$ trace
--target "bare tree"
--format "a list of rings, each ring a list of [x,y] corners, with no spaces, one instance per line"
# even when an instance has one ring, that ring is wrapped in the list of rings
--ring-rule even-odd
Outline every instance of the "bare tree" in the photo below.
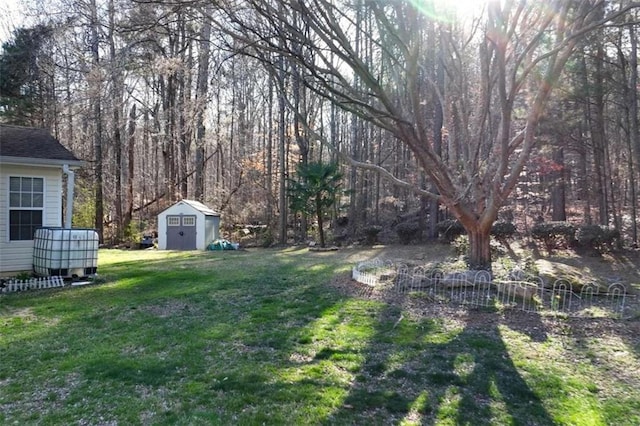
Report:
[[[515,187],[537,141],[536,132],[555,84],[581,36],[609,21],[612,15],[598,19],[604,1],[495,1],[490,3],[483,21],[474,21],[467,29],[442,21],[440,25],[451,30],[442,47],[447,89],[443,94],[439,89],[437,78],[424,67],[426,50],[424,28],[430,18],[410,2],[371,1],[358,3],[321,0],[310,2],[295,0],[263,1],[249,0],[240,4],[229,1],[218,26],[244,44],[244,52],[265,62],[282,55],[297,65],[308,88],[347,111],[393,135],[410,151],[420,168],[435,186],[437,193],[422,189],[415,183],[400,180],[389,171],[371,163],[359,162],[344,155],[353,165],[374,170],[416,193],[436,200],[448,208],[466,229],[470,240],[469,263],[474,268],[491,268],[489,233],[500,208]],[[437,90],[442,105],[448,147],[460,153],[459,161],[448,163],[437,153],[431,131],[426,124],[428,91]],[[367,62],[359,53],[358,43],[362,40],[376,48],[375,56],[387,60]],[[356,24],[360,13],[370,14],[375,23],[368,33]],[[613,9],[610,13],[618,15],[639,5],[630,4],[623,8]],[[292,25],[294,15],[302,18],[307,32],[300,31],[301,25]],[[301,55],[298,46],[303,46],[313,55]]]
[[[209,20],[206,19],[200,31],[198,69],[196,87],[196,148],[195,159],[196,167],[195,190],[195,198],[200,201],[204,201],[204,179],[205,157],[205,132],[204,113],[207,99],[210,55],[210,49],[211,25]],[[209,5],[205,13],[208,15],[212,12]]]
[[[104,211],[103,188],[103,149],[101,88],[102,84],[101,80],[100,63],[100,31],[98,17],[98,7],[95,0],[91,0],[89,4],[90,22],[90,49],[92,57],[92,76],[90,81],[91,91],[91,101],[95,126],[94,133],[94,153],[95,159],[94,174],[95,196],[95,227],[98,233],[101,242],[104,238]]]
[[[133,219],[134,201],[134,197],[135,157],[136,126],[137,124],[136,105],[135,103],[131,106],[129,114],[127,151],[127,184],[126,188],[127,196],[127,205],[124,213],[123,226],[124,229],[128,229]]]
[[[287,210],[286,187],[287,172],[286,143],[286,133],[285,129],[286,117],[286,108],[285,93],[280,89],[278,97],[278,163],[279,185],[279,196],[278,200],[279,214],[278,231],[280,244],[285,244],[287,241]],[[285,62],[281,56],[278,61],[278,83],[281,87],[284,86],[286,75]]]
[[[634,19],[630,19],[630,25],[628,26],[629,34],[630,53],[629,58],[629,73],[628,84],[626,88],[629,122],[628,140],[629,150],[629,158],[628,162],[629,166],[631,192],[632,228],[632,239],[634,247],[638,247],[638,234],[637,213],[638,205],[637,188],[638,182],[634,175],[640,166],[640,118],[638,112],[638,91],[634,89],[638,88],[638,51],[637,47],[638,41],[638,35],[636,29],[636,23]],[[632,154],[635,148],[636,157],[635,168]]]

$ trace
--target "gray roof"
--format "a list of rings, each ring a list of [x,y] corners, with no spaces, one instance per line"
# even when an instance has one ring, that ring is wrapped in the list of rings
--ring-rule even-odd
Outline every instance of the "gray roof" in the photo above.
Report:
[[[45,164],[48,162],[59,164],[67,163],[71,165],[78,165],[82,163],[73,153],[67,149],[45,129],[0,124],[0,160],[7,162],[13,160],[20,163],[30,163]]]
[[[181,202],[190,205],[190,206],[206,215],[217,216],[221,216],[216,212],[204,204],[194,200],[188,200],[184,199],[179,202]]]

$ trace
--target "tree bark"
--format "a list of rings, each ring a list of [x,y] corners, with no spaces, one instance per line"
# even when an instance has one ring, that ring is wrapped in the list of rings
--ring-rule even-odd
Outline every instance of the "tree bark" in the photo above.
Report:
[[[325,247],[325,242],[324,229],[323,218],[322,199],[321,201],[322,194],[318,192],[315,196],[315,206],[316,214],[318,225],[318,230],[320,242],[320,247],[323,248]]]
[[[195,158],[196,167],[195,176],[195,186],[194,195],[196,200],[203,202],[205,190],[204,180],[205,158],[205,137],[206,129],[204,123],[204,113],[206,109],[208,88],[210,53],[211,23],[210,19],[206,18],[200,32],[198,71],[196,85],[196,139],[195,143],[196,147]],[[209,16],[213,10],[210,4],[206,8],[205,15]]]
[[[630,48],[629,63],[628,104],[630,121],[629,130],[629,150],[630,152],[629,165],[631,192],[632,216],[632,239],[634,247],[638,247],[638,205],[639,201],[638,192],[638,181],[635,176],[640,166],[640,117],[638,111],[638,56],[636,24],[632,21],[628,27]],[[635,149],[635,168],[632,154]]]
[[[127,206],[123,223],[125,229],[129,228],[133,218],[134,192],[135,150],[136,115],[136,104],[134,103],[131,107],[129,114],[128,133],[128,138],[127,175]]]
[[[123,147],[121,131],[121,124],[122,82],[120,66],[115,44],[115,32],[116,28],[115,15],[115,8],[113,0],[109,0],[108,6],[109,22],[108,38],[109,44],[111,84],[111,102],[112,112],[113,148],[115,159],[115,167],[113,171],[115,178],[115,220],[116,226],[115,235],[116,243],[122,242],[125,236],[124,221],[122,172],[123,164]]]
[[[481,226],[470,227],[471,230],[467,229],[469,242],[469,249],[467,262],[470,269],[475,270],[491,270],[492,260],[490,242],[490,235],[491,227]]]
[[[90,26],[91,42],[92,70],[95,75],[92,80],[91,99],[95,126],[93,138],[94,144],[94,154],[95,158],[94,173],[95,197],[94,203],[95,211],[95,227],[99,238],[99,242],[104,242],[104,219],[103,178],[104,174],[103,165],[103,143],[101,93],[102,87],[100,79],[100,58],[99,35],[99,25],[96,0],[91,0],[89,4],[91,20]]]
[[[279,224],[278,229],[280,246],[287,243],[287,207],[286,184],[287,175],[286,156],[285,150],[286,144],[286,136],[285,132],[286,118],[285,114],[286,110],[285,93],[281,90],[278,95],[278,157],[279,191]],[[281,55],[278,59],[279,71],[278,69],[279,86],[284,89],[285,73],[285,63],[284,59]]]
[[[442,159],[442,130],[444,126],[444,117],[443,110],[444,106],[442,106],[436,92],[444,92],[445,77],[443,69],[439,59],[440,55],[436,55],[438,58],[434,64],[437,87],[433,90],[434,108],[434,121],[433,130],[434,152]],[[438,233],[435,227],[440,220],[440,204],[437,198],[429,201],[429,234],[430,238],[438,238]],[[437,194],[437,187],[433,184],[431,191]]]
[[[552,211],[552,221],[567,221],[566,210],[566,189],[564,155],[564,151],[563,147],[558,147],[554,149],[553,157],[554,165],[560,169],[553,172],[552,175],[553,182],[552,183],[551,199]]]

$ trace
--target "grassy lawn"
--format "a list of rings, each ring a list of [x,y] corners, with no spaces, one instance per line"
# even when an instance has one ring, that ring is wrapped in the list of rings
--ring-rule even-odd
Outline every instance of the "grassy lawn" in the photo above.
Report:
[[[640,352],[638,320],[574,320],[542,317],[523,313],[476,311],[454,307],[439,314],[419,313],[420,295],[408,295],[405,301],[389,301],[340,292],[331,280],[348,272],[355,261],[374,254],[348,250],[320,253],[292,249],[194,253],[100,250],[99,258],[100,285],[0,295],[0,424],[256,424],[409,424],[640,425]]]

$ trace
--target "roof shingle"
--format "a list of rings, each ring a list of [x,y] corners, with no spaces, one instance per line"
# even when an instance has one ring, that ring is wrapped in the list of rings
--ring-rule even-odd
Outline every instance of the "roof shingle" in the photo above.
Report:
[[[45,129],[33,128],[12,125],[0,124],[0,157],[13,157],[58,160],[76,162],[80,161],[67,149]]]

